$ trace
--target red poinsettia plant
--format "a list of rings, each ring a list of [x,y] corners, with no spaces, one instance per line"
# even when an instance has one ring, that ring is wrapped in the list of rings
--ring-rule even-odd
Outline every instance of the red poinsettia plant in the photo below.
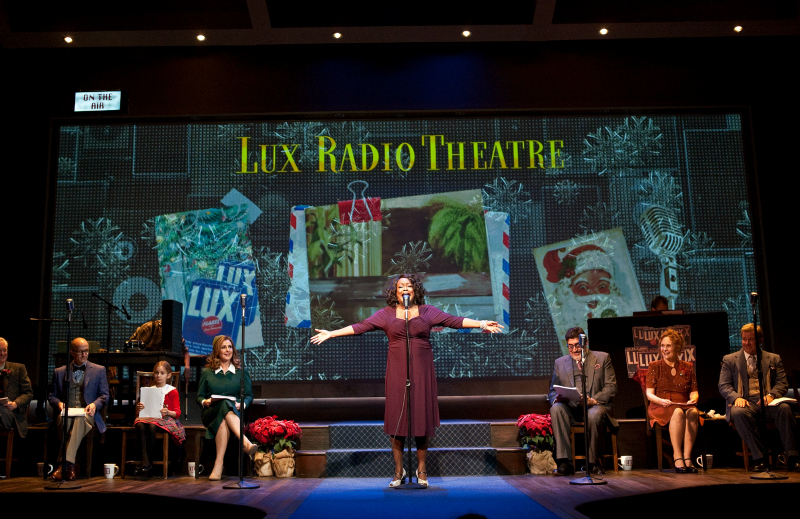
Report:
[[[267,452],[271,451],[276,454],[290,447],[294,449],[295,441],[302,435],[301,429],[296,422],[289,420],[278,420],[276,416],[269,416],[255,420],[247,428],[247,432],[252,441],[258,444],[261,450]]]
[[[517,422],[521,444],[525,447],[552,450],[554,446],[554,439],[551,419],[550,415],[532,414],[529,414],[520,416]]]

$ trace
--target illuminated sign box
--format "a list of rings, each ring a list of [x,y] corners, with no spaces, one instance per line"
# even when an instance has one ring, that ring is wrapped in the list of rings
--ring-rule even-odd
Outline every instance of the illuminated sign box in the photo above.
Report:
[[[123,112],[123,91],[93,91],[91,92],[75,92],[74,112]]]

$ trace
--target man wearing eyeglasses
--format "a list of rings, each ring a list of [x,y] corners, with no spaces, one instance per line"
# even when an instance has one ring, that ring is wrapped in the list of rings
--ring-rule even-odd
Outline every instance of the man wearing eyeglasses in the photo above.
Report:
[[[53,376],[53,392],[48,400],[55,410],[62,411],[65,407],[82,409],[82,416],[67,417],[67,425],[69,432],[66,450],[66,474],[62,474],[60,465],[51,478],[57,482],[63,478],[70,481],[76,479],[74,464],[79,446],[83,438],[92,431],[92,427],[96,424],[101,434],[107,429],[99,412],[109,399],[109,389],[105,367],[88,362],[89,342],[82,338],[75,338],[70,345],[70,353],[72,360],[68,365],[56,369]],[[58,420],[59,428],[61,427],[62,419],[59,412]],[[64,380],[68,375],[68,381]]]
[[[548,397],[551,404],[550,411],[556,446],[556,461],[558,465],[553,473],[557,476],[566,476],[574,473],[570,435],[571,425],[577,421],[583,422],[583,397],[579,400],[565,400],[557,394],[553,386],[576,387],[580,393],[582,389],[582,373],[580,335],[586,335],[581,327],[572,327],[565,335],[570,354],[556,359]],[[607,422],[613,427],[618,427],[617,421],[611,416],[612,400],[617,390],[616,377],[609,355],[604,352],[589,351],[587,339],[584,351],[588,413],[589,452],[587,458],[589,470],[595,474],[603,474],[603,468],[598,455],[598,444]]]

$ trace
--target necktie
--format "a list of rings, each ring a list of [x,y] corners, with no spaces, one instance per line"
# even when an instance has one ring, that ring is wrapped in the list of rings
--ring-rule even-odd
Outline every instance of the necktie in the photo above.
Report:
[[[754,355],[750,355],[747,360],[748,372],[752,373],[756,371],[756,359]]]

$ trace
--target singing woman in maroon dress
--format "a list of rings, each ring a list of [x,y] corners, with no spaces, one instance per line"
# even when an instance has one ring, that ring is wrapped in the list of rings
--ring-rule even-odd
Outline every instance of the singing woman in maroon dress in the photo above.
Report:
[[[333,337],[356,335],[379,329],[385,332],[389,340],[385,385],[386,402],[384,421],[384,431],[391,436],[395,473],[390,486],[394,487],[400,485],[406,476],[402,460],[403,443],[408,430],[405,403],[406,358],[406,334],[403,295],[409,295],[409,330],[411,350],[410,380],[411,384],[412,433],[416,440],[418,464],[417,479],[419,483],[427,486],[426,460],[428,437],[435,435],[435,428],[440,425],[439,418],[436,381],[430,337],[431,328],[438,326],[446,326],[452,328],[480,328],[491,333],[498,333],[504,327],[495,321],[481,321],[450,315],[433,306],[425,304],[425,289],[416,275],[402,274],[392,280],[386,295],[387,306],[362,322],[333,331],[317,329],[318,334],[310,339],[315,345]]]
[[[699,398],[693,365],[678,358],[684,346],[684,337],[675,329],[667,329],[660,336],[661,359],[650,363],[646,379],[646,395],[650,403],[648,410],[651,427],[656,421],[662,426],[669,424],[670,439],[672,444],[676,473],[697,473],[697,469],[692,465],[691,452],[697,434],[699,413],[695,405]]]

